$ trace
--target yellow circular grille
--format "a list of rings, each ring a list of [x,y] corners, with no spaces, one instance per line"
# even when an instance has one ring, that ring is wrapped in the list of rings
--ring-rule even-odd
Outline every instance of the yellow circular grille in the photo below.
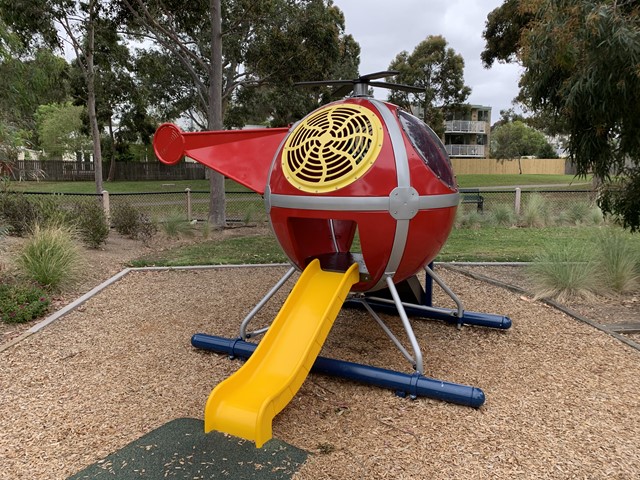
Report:
[[[341,104],[327,107],[313,113],[304,119],[292,132],[285,143],[282,156],[282,167],[287,180],[295,187],[305,192],[322,193],[336,190],[351,184],[359,178],[373,165],[382,147],[382,124],[376,115],[370,110],[362,106],[351,104]]]

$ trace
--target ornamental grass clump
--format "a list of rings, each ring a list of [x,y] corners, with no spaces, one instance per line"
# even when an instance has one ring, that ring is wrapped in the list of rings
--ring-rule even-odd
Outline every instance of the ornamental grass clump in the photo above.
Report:
[[[162,230],[166,236],[170,238],[193,237],[194,233],[191,223],[185,219],[184,214],[176,211],[172,211],[163,222],[160,223]]]
[[[596,249],[593,244],[574,241],[569,242],[548,244],[537,254],[528,271],[534,284],[535,298],[554,298],[560,301],[565,301],[574,297],[592,298],[601,285],[600,268],[596,253]]]
[[[35,225],[29,237],[18,254],[16,262],[20,272],[29,279],[46,289],[51,291],[60,290],[69,285],[75,283],[81,272],[83,262],[80,251],[76,243],[73,230],[65,226],[53,226],[43,227]]]
[[[23,323],[43,316],[46,312],[50,304],[50,298],[42,289],[31,286],[23,286],[7,284],[0,284],[0,321],[7,323]]]
[[[512,207],[509,205],[500,204],[495,207],[491,212],[493,219],[494,223],[498,226],[509,227],[515,225],[515,215]]]
[[[615,293],[624,293],[635,290],[638,286],[640,282],[640,261],[637,254],[631,246],[628,238],[618,229],[609,229],[598,236],[597,248],[598,246],[597,259],[599,264],[599,268],[603,281],[603,289],[611,291]]]
[[[549,214],[547,201],[539,193],[532,193],[529,197],[522,210],[521,219],[521,223],[526,227],[543,227],[547,225]]]

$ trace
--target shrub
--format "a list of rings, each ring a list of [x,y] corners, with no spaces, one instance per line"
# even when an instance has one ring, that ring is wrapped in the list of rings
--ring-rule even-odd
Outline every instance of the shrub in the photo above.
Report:
[[[23,323],[44,315],[50,303],[50,299],[41,289],[34,287],[10,285],[11,284],[0,284],[0,320],[7,323]]]
[[[106,242],[109,234],[109,227],[106,215],[100,203],[96,201],[84,201],[74,204],[73,209],[74,216],[74,223],[77,229],[79,236],[85,245],[91,248],[97,248]]]
[[[140,212],[128,202],[125,202],[115,206],[112,210],[111,221],[115,230],[122,235],[132,238],[137,238],[140,228]]]
[[[35,213],[32,225],[36,223],[42,227],[50,226],[69,225],[73,224],[73,218],[71,212],[66,208],[60,205],[55,196],[46,196],[44,197],[37,197],[32,201]]]
[[[638,272],[639,264],[636,255],[627,238],[623,235],[621,231],[612,229],[600,234],[597,242],[598,250],[597,257],[605,287],[617,293],[622,293],[634,290],[637,287],[640,276]]]
[[[524,226],[529,227],[544,227],[548,222],[548,205],[546,200],[538,193],[534,193],[529,196],[528,200],[524,205],[521,216],[521,221]]]
[[[561,301],[574,297],[589,297],[597,290],[600,280],[598,276],[599,266],[596,259],[594,245],[570,241],[560,244],[550,244],[544,247],[536,256],[529,269],[533,281],[536,298],[545,297],[556,298]]]
[[[138,233],[136,238],[138,238],[144,243],[142,244],[148,245],[151,240],[158,230],[157,224],[150,219],[147,215],[141,214],[140,213],[139,218]]]
[[[64,284],[73,282],[79,274],[82,263],[81,256],[74,240],[73,232],[70,228],[62,226],[41,227],[37,224],[33,229],[32,233],[17,256],[17,266],[23,274],[40,285],[51,290],[59,290]]]
[[[22,237],[27,233],[37,217],[37,211],[34,205],[26,196],[21,193],[16,194],[5,192],[0,194],[0,215],[9,228],[11,234]]]

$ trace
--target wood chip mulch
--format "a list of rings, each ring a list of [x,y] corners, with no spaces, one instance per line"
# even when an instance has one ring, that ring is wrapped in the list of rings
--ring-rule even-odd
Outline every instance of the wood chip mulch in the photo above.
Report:
[[[391,391],[312,374],[292,401],[274,421],[274,436],[312,454],[295,479],[502,479],[525,478],[628,479],[640,477],[640,353],[607,335],[527,297],[442,269],[440,274],[471,310],[505,314],[514,320],[510,331],[454,326],[419,320],[412,322],[424,354],[426,376],[482,387],[488,399],[479,410],[426,399],[411,400],[396,397]],[[68,315],[0,354],[0,479],[63,479],[174,418],[188,417],[202,418],[205,402],[212,388],[242,365],[239,361],[191,348],[190,337],[197,332],[236,337],[241,320],[287,269],[279,267],[132,273],[111,286]],[[322,355],[409,372],[409,365],[366,312],[342,310],[323,349]],[[282,290],[260,313],[256,325],[274,318],[287,293]],[[383,316],[402,339],[399,319]],[[439,292],[435,303],[449,307]]]

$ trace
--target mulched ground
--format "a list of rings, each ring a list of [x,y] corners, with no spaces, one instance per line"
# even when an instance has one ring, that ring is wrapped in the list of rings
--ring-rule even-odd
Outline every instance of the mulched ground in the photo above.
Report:
[[[640,352],[595,329],[531,299],[446,270],[439,271],[469,309],[510,315],[515,325],[509,332],[469,327],[460,330],[438,322],[414,321],[414,327],[425,357],[425,373],[435,378],[478,386],[486,392],[488,402],[478,410],[426,399],[413,400],[398,398],[388,391],[312,374],[291,402],[274,421],[274,437],[312,453],[294,479],[394,478],[473,479],[551,478],[626,479],[640,477]],[[196,351],[188,341],[196,331],[235,337],[242,318],[284,272],[282,267],[255,268],[178,272],[133,272],[64,318],[0,354],[0,459],[0,479],[63,479],[174,418],[185,417],[201,418],[206,399],[213,387],[242,365],[221,355]],[[365,312],[344,311],[339,316],[320,354],[409,372],[409,365]],[[259,315],[258,324],[274,318],[287,292],[280,292]],[[385,316],[394,330],[399,331],[399,320]],[[446,303],[439,293],[437,303]]]

